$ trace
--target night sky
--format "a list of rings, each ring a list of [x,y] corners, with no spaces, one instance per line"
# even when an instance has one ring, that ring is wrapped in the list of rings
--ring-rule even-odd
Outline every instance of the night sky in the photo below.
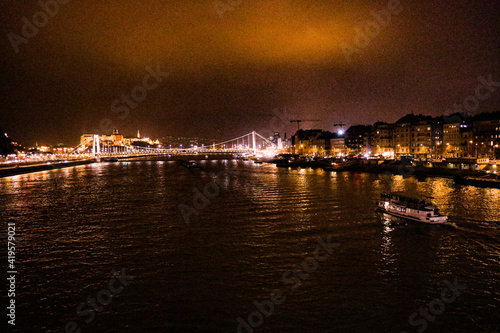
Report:
[[[474,92],[480,75],[500,81],[499,2],[494,0],[476,1],[401,1],[399,8],[388,1],[289,1],[231,0],[231,8],[226,1],[158,0],[143,1],[133,0],[75,0],[59,5],[58,12],[43,23],[44,15],[35,15],[41,25],[36,34],[13,47],[12,34],[22,37],[23,16],[33,23],[33,15],[42,9],[37,0],[19,1],[9,0],[1,4],[1,72],[0,125],[10,136],[27,145],[38,143],[77,145],[81,134],[115,127],[125,134],[135,134],[138,128],[142,134],[153,137],[173,136],[194,136],[227,139],[255,130],[268,134],[274,128],[293,134],[296,124],[279,124],[273,110],[295,119],[321,119],[320,123],[302,123],[303,128],[313,127],[333,131],[333,123],[368,124],[381,120],[392,122],[411,112],[439,116]],[[143,101],[125,111],[126,104],[118,101],[113,112],[112,104],[142,83],[149,70],[158,67],[165,73],[156,87],[148,91],[137,89],[135,93],[148,92]],[[368,28],[372,28],[368,43],[346,58],[346,50],[356,46],[357,31]],[[500,89],[486,101],[482,101],[477,112],[498,110]],[[372,13],[394,9],[389,23],[378,24]],[[157,84],[152,79],[146,82],[151,87]]]

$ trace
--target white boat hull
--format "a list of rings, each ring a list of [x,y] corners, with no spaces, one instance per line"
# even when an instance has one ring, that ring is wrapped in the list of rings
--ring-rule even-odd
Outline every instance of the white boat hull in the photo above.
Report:
[[[383,212],[393,216],[418,222],[426,223],[431,224],[439,224],[447,222],[448,217],[443,215],[434,215],[428,211],[418,210],[395,205],[386,201],[379,201],[378,204],[378,209]]]

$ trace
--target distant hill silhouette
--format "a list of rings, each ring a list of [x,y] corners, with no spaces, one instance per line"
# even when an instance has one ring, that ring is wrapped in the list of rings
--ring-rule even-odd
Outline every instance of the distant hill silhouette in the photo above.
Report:
[[[0,155],[4,155],[13,154],[16,152],[16,147],[13,143],[13,140],[5,136],[5,133],[1,127],[0,128]]]

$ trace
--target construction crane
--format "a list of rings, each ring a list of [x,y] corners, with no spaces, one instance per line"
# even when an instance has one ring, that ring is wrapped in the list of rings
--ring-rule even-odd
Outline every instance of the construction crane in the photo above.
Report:
[[[297,130],[301,129],[300,128],[300,123],[303,122],[318,122],[321,120],[290,120],[291,123],[297,123]]]

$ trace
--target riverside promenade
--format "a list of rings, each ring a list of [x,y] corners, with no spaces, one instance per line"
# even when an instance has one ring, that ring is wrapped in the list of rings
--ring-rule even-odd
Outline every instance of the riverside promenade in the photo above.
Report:
[[[93,158],[65,161],[50,161],[33,164],[34,163],[19,163],[14,166],[0,166],[0,178],[14,176],[24,174],[58,169],[102,162],[111,162],[106,158],[111,158],[111,156],[102,156],[97,160]],[[140,154],[139,155],[113,156],[115,158],[120,161],[143,160],[167,160],[171,161],[186,160],[223,160],[234,159],[236,158],[234,154],[212,154],[208,155],[200,154],[196,154],[192,155],[188,154],[179,155],[157,154],[148,154],[144,155]]]
[[[18,165],[14,167],[0,168],[0,178],[13,176],[17,175],[30,173],[58,169],[76,166],[95,163],[95,159],[84,159],[86,160],[66,161],[60,161],[48,162],[43,164],[27,165],[26,166]]]

